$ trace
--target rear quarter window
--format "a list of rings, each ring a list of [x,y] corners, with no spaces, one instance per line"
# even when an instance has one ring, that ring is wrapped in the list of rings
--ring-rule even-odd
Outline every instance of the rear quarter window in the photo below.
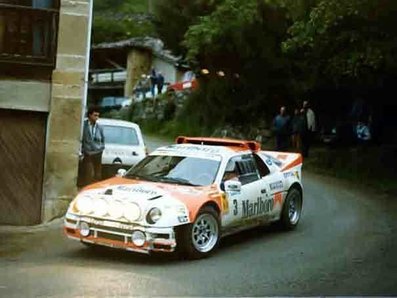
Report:
[[[105,143],[113,144],[126,145],[138,145],[140,144],[137,131],[134,128],[130,127],[116,126],[108,125],[104,125],[103,128],[104,129]]]

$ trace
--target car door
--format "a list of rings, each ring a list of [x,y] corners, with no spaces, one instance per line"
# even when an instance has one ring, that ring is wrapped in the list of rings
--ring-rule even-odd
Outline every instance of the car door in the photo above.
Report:
[[[222,224],[227,228],[242,226],[248,224],[254,220],[259,216],[262,216],[267,213],[271,208],[272,200],[268,198],[269,194],[268,193],[267,184],[263,181],[259,170],[256,163],[255,158],[252,154],[245,154],[243,155],[234,157],[229,160],[223,175],[224,178],[222,182],[229,208],[227,213],[224,214],[222,218]],[[235,177],[231,179],[228,175],[234,171]]]
[[[254,153],[254,157],[261,177],[263,189],[266,189],[266,199],[269,203],[268,202],[269,207],[266,211],[265,215],[266,219],[270,220],[278,217],[280,212],[281,212],[284,194],[283,192],[284,188],[284,180],[282,172],[276,171],[270,172],[269,168],[262,158],[258,155]],[[271,164],[270,160],[267,162]]]

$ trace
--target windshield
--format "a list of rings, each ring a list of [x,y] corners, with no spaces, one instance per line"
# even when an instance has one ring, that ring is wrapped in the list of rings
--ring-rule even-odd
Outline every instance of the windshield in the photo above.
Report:
[[[131,127],[112,126],[108,125],[104,125],[103,128],[104,128],[104,132],[105,142],[110,144],[131,145],[139,145],[139,141],[137,133],[135,129]]]
[[[193,157],[179,156],[161,156],[148,156],[135,166],[128,171],[125,177],[140,179],[151,181],[170,183],[187,185],[200,186],[211,185],[214,181],[220,164],[220,160]]]

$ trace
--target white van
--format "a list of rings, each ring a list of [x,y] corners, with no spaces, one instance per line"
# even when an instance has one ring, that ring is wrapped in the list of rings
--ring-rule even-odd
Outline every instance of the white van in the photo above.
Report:
[[[114,176],[119,168],[123,168],[128,169],[137,163],[147,155],[147,151],[140,128],[137,124],[128,121],[112,119],[101,118],[97,121],[103,128],[105,140],[105,149],[102,156],[102,173],[103,178]]]

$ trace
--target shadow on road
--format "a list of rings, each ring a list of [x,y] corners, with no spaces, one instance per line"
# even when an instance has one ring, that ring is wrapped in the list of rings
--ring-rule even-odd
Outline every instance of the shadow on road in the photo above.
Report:
[[[116,262],[126,264],[136,264],[150,266],[156,266],[169,263],[176,264],[183,262],[189,261],[182,256],[176,253],[153,253],[149,255],[126,251],[119,249],[112,248],[101,246],[89,246],[81,245],[81,248],[67,251],[62,256],[68,258],[73,258],[75,261],[79,259],[86,261],[105,261],[107,265],[110,262]],[[283,234],[283,231],[274,225],[267,226],[255,228],[222,238],[218,249],[216,253],[212,258],[216,257],[218,255],[227,255],[230,250],[240,247],[243,249],[252,244],[253,241],[257,242],[262,239],[272,237]],[[196,260],[190,260],[190,262],[194,262]]]

